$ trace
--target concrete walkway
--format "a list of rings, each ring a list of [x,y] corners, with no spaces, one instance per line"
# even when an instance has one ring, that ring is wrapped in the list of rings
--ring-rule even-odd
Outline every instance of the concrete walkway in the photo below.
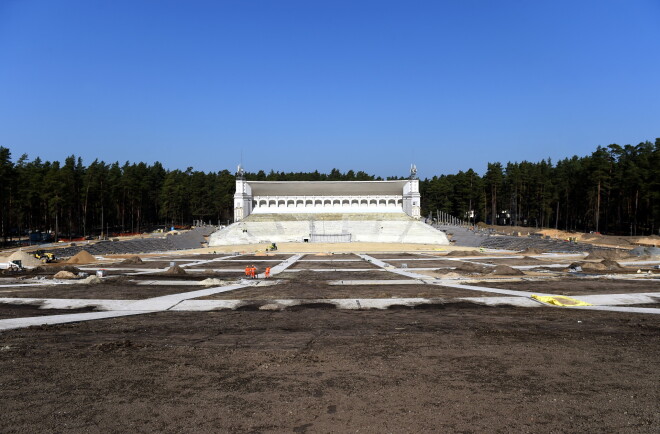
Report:
[[[438,279],[431,279],[427,276],[412,272],[408,269],[392,268],[389,264],[365,254],[359,254],[360,257],[381,267],[387,271],[415,279],[423,280],[425,283],[461,289],[483,292],[487,292],[529,298],[530,301],[538,303],[530,298],[532,295],[551,296],[556,296],[556,294],[551,294],[536,292],[519,291],[468,285],[452,283],[453,281]],[[660,314],[660,308],[614,307],[616,306],[572,306],[571,309],[585,309],[589,308],[593,310],[608,310],[620,312],[643,313]],[[614,302],[621,301],[622,297],[611,297],[614,295],[605,294],[598,300],[602,303],[606,302],[611,299]],[[577,296],[576,299],[589,302],[582,296]],[[568,307],[551,306],[559,308],[570,308]],[[647,298],[641,298],[638,300],[650,300]],[[635,301],[633,304],[639,304]]]
[[[39,304],[43,308],[79,308],[93,306],[100,309],[106,309],[110,311],[20,318],[0,320],[0,330],[5,330],[28,327],[36,325],[55,324],[102,319],[170,310],[178,304],[186,300],[234,290],[250,286],[269,285],[271,282],[243,280],[241,283],[203,289],[201,290],[169,295],[141,300],[66,300],[60,299],[59,302],[53,299],[18,299],[8,298],[0,299],[0,302],[18,304]],[[280,264],[280,272],[294,263],[301,255],[295,255]],[[227,257],[197,261],[186,266],[198,265],[226,259]]]

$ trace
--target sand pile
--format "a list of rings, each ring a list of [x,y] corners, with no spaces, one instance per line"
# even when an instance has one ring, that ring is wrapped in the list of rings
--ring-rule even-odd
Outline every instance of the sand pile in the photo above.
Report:
[[[65,262],[72,264],[88,264],[97,262],[96,258],[88,252],[84,250],[82,250],[72,257]]]
[[[18,251],[9,256],[8,260],[13,262],[14,261],[21,261],[22,267],[30,269],[42,265],[41,261],[35,258],[34,256],[23,251]]]
[[[121,264],[124,265],[128,265],[143,264],[144,263],[140,257],[136,255],[125,259],[126,260],[121,261],[120,265]]]
[[[649,237],[643,237],[636,240],[635,243],[643,245],[656,247],[660,246],[660,236],[656,235],[653,235]]]
[[[53,279],[76,279],[77,275],[69,271],[63,271],[58,271],[53,277]]]
[[[524,273],[520,270],[504,265],[497,265],[492,271],[487,274],[502,276],[513,276],[524,275]]]
[[[627,258],[630,256],[628,253],[615,250],[595,250],[590,252],[588,256],[584,259],[591,260],[597,260],[608,259],[610,260]]]
[[[161,274],[166,275],[185,275],[187,274],[185,270],[178,265],[174,265],[174,266],[169,268]]]
[[[480,256],[484,255],[480,252],[476,250],[470,250],[466,251],[452,251],[446,254],[447,257],[461,257],[476,256]]]

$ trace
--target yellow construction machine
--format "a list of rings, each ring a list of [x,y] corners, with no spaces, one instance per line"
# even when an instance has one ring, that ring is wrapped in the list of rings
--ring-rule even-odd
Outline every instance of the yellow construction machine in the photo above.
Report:
[[[33,253],[33,254],[35,258],[39,260],[43,263],[50,263],[55,261],[55,256],[52,254],[54,253],[46,252],[43,250],[38,250]]]

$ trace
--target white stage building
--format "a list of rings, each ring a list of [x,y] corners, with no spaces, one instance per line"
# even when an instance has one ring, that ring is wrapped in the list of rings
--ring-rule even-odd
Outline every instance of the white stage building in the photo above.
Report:
[[[236,192],[234,198],[234,220],[238,222],[252,214],[315,213],[404,213],[416,219],[420,219],[420,199],[418,179],[386,181],[250,181],[238,178],[236,182]]]
[[[250,181],[245,179],[243,170],[239,167],[236,179],[236,192],[234,196],[234,217],[235,223],[213,234],[209,241],[209,246],[279,242],[377,242],[420,243],[445,245],[449,244],[445,234],[419,221],[421,200],[415,166],[411,167],[410,179],[387,181]]]

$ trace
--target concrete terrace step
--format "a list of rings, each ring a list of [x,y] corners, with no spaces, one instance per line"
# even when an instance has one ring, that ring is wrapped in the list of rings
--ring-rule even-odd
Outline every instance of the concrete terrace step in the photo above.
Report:
[[[231,225],[213,234],[209,239],[209,246],[248,244],[259,242],[302,242],[312,234],[331,235],[350,234],[351,241],[358,242],[408,243],[448,245],[449,243],[444,233],[426,224],[411,218],[404,214],[405,218],[397,216],[390,220],[391,214],[381,214],[379,219],[375,219],[379,215],[350,214],[322,215],[320,219],[316,218],[319,214],[295,215],[283,215],[283,220],[276,220],[276,215],[270,215],[271,221],[264,221],[263,214],[253,219],[254,214],[242,221]],[[330,216],[338,218],[331,221]],[[291,219],[292,216],[299,216],[295,219]]]

